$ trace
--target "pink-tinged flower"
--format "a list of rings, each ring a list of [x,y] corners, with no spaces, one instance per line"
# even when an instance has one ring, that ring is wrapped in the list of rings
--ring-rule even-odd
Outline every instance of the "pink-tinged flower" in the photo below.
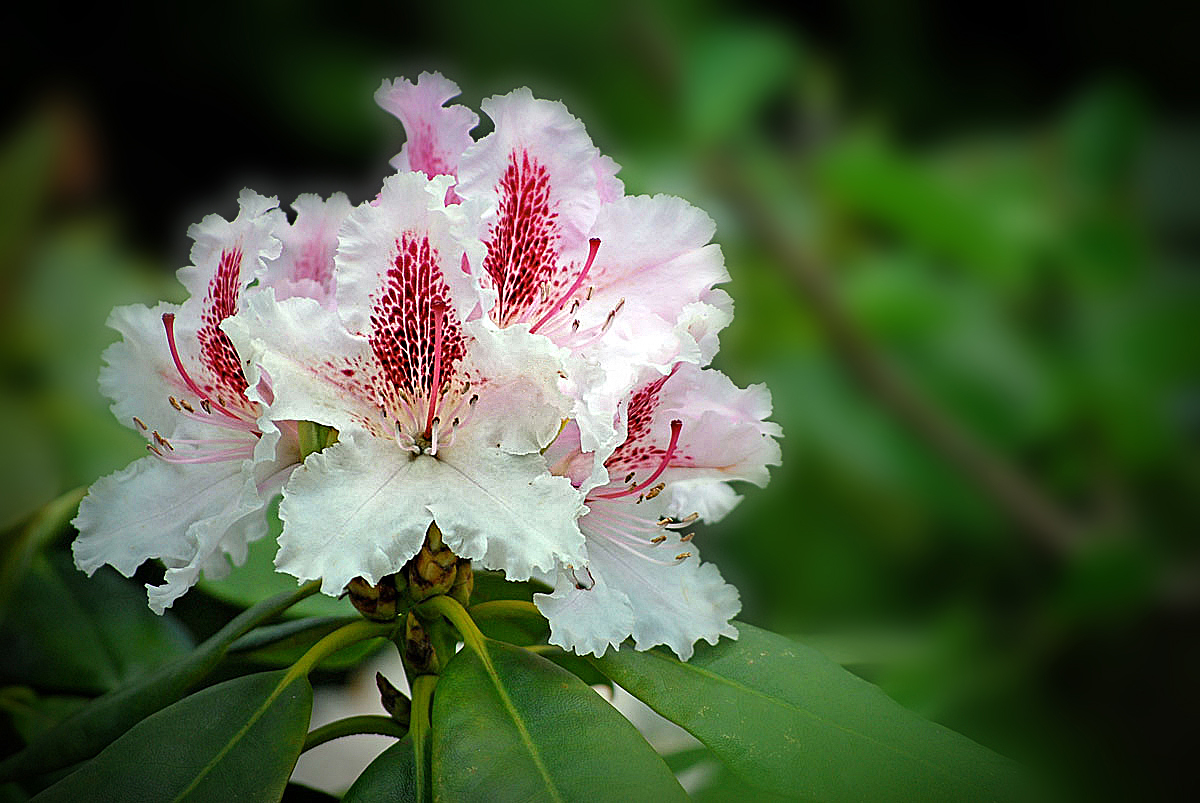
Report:
[[[714,227],[707,215],[680,199],[666,196],[625,197],[616,162],[599,152],[581,124],[561,103],[535,99],[527,88],[483,101],[483,109],[495,123],[495,131],[473,144],[468,133],[476,118],[461,106],[442,106],[458,89],[439,75],[422,74],[416,85],[403,80],[385,85],[376,98],[402,120],[410,140],[396,167],[457,174],[452,196],[479,203],[483,211],[485,253],[467,266],[483,290],[485,312],[499,327],[522,324],[572,351],[572,376],[594,380],[577,384],[575,413],[586,449],[612,448],[617,437],[612,414],[622,394],[647,364],[664,373],[679,360],[704,363],[703,351],[689,331],[701,313],[724,322],[703,324],[705,329],[718,329],[729,320],[723,309],[708,304],[714,285],[728,280],[719,246],[710,243]],[[438,159],[417,163],[411,153],[439,153]]]
[[[77,565],[89,575],[106,562],[128,577],[147,559],[160,558],[167,568],[164,585],[148,587],[151,608],[160,613],[196,582],[201,572],[214,579],[228,573],[230,557],[236,564],[244,561],[248,543],[266,534],[265,505],[298,462],[294,426],[286,437],[269,421],[260,418],[261,406],[250,399],[240,357],[220,326],[242,304],[248,283],[265,275],[268,261],[279,256],[281,245],[275,234],[286,221],[274,202],[245,189],[239,199],[240,213],[232,223],[212,214],[188,231],[194,242],[190,265],[177,274],[191,296],[183,305],[132,306],[116,308],[108,323],[124,337],[106,351],[100,382],[117,418],[145,435],[150,455],[94,483],[73,522],[81,534],[72,545]],[[260,396],[270,393],[266,386],[256,389]]]
[[[768,479],[767,466],[779,464],[778,425],[765,420],[771,411],[770,396],[763,385],[740,389],[719,372],[680,362],[671,372],[641,385],[626,401],[627,435],[596,474],[592,456],[581,451],[579,429],[569,424],[545,453],[555,472],[567,476],[586,493],[588,512],[579,522],[586,539],[588,562],[562,566],[554,593],[535,596],[535,602],[551,623],[551,643],[579,652],[600,654],[632,635],[639,650],[665,643],[685,661],[699,638],[715,644],[721,635],[737,638],[731,620],[740,608],[737,590],[723,581],[715,566],[701,563],[688,531],[697,520],[714,521],[728,512],[739,499],[726,483],[737,479],[765,486]]]
[[[338,429],[340,441],[309,457],[285,486],[280,512],[284,524],[276,566],[301,579],[321,578],[324,592],[337,595],[357,575],[373,582],[397,570],[418,552],[430,523],[437,521],[446,544],[458,554],[518,579],[582,558],[583,538],[576,521],[582,510],[581,496],[566,478],[551,475],[541,451],[555,436],[571,403],[558,388],[563,379],[563,350],[517,326],[501,330],[488,319],[467,319],[479,304],[478,290],[460,265],[480,248],[465,205],[444,205],[449,176],[433,180],[411,171],[388,178],[377,201],[355,208],[342,229],[337,254],[337,311],[300,297],[276,303],[267,293],[253,299],[225,325],[242,353],[272,379],[273,398],[261,397],[273,418],[315,421]]]
[[[680,320],[687,306],[704,301],[715,285],[728,280],[720,248],[710,242],[716,227],[707,215],[681,199],[668,196],[626,197],[614,176],[616,165],[597,151],[581,123],[560,103],[536,99],[524,89],[484,101],[483,109],[495,122],[495,131],[477,142],[461,157],[457,194],[484,207],[485,256],[470,266],[485,292],[487,315],[500,326],[527,324],[532,332],[543,334],[586,362],[603,366],[602,384],[592,386],[577,410],[585,448],[611,447],[614,434],[611,415],[624,389],[630,386],[645,365],[664,373],[679,360],[699,362],[701,351]]]
[[[440,175],[456,176],[460,156],[473,142],[469,132],[478,124],[479,117],[468,108],[460,105],[445,106],[446,102],[460,94],[459,86],[438,74],[422,73],[415,84],[401,77],[392,82],[385,80],[375,94],[377,104],[399,119],[406,129],[407,141],[390,163],[400,172],[418,171],[430,178]],[[455,200],[452,189],[447,196],[447,204]]]
[[[261,286],[274,288],[276,298],[280,300],[297,296],[310,297],[327,306],[334,304],[334,256],[338,243],[337,232],[350,212],[351,204],[343,193],[335,193],[327,201],[314,194],[300,195],[292,205],[296,212],[296,218],[293,224],[279,228],[277,235],[282,242],[282,250],[277,258],[268,260],[266,272],[261,281]]]

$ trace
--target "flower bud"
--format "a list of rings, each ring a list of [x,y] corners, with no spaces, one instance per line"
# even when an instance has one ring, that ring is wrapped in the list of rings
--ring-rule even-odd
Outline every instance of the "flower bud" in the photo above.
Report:
[[[466,608],[469,604],[473,589],[473,572],[470,560],[460,558],[456,565],[456,574],[454,583],[449,592],[449,596]]]
[[[355,577],[346,587],[346,592],[355,608],[365,617],[373,621],[382,622],[394,621],[397,617],[397,601],[403,587],[404,579],[402,573],[384,576],[378,584],[371,585],[363,577]]]
[[[418,618],[410,611],[406,618],[404,660],[410,671],[411,675],[430,674],[439,674],[441,665],[428,633]]]
[[[410,722],[411,701],[402,693],[381,673],[376,672],[376,684],[380,694],[382,705],[392,719],[406,726]]]
[[[459,559],[442,541],[440,530],[435,523],[431,522],[425,541],[417,555],[408,563],[407,570],[410,595],[414,601],[418,602],[436,595],[449,593],[455,584]]]

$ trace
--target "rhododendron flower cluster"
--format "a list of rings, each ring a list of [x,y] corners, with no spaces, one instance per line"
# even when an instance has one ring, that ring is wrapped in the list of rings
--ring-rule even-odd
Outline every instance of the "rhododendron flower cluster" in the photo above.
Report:
[[[107,563],[128,576],[150,557],[166,565],[166,583],[149,587],[150,606],[160,613],[204,575],[217,579],[245,559],[248,543],[267,534],[264,508],[282,492],[277,568],[336,596],[356,577],[374,584],[414,558],[434,523],[453,553],[514,580],[536,578],[554,588],[534,601],[550,622],[552,644],[598,655],[632,635],[639,650],[663,643],[687,659],[696,641],[735,635],[738,592],[700,559],[692,538],[697,523],[719,520],[739,501],[729,482],[765,483],[780,454],[765,387],[740,388],[708,365],[733,314],[730,299],[718,286],[729,279],[709,216],[677,197],[626,196],[616,163],[599,152],[578,120],[560,103],[537,99],[525,88],[482,102],[494,132],[474,140],[477,114],[451,102],[459,88],[440,75],[424,74],[416,81],[384,82],[375,99],[402,122],[407,139],[378,195],[353,207],[345,196],[298,198],[292,223],[273,200],[245,190],[232,223],[212,215],[193,228],[192,264],[178,275],[191,296],[181,305],[118,308],[109,323],[124,337],[107,351],[100,381],[117,417],[146,436],[148,456],[93,485],[77,516],[76,561],[88,573]],[[337,430],[335,441],[309,454],[299,433],[314,424]]]

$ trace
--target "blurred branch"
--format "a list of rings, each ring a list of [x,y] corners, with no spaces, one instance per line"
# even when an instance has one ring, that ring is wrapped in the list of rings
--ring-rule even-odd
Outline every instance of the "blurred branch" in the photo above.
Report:
[[[787,270],[834,349],[856,380],[872,395],[975,484],[1044,548],[1058,554],[1065,553],[1078,543],[1085,529],[1001,456],[991,452],[971,434],[929,400],[886,360],[857,326],[838,299],[825,270],[792,237],[765,202],[747,185],[736,165],[719,157],[712,160],[712,176],[718,189],[734,202],[748,228],[757,236],[768,254]]]

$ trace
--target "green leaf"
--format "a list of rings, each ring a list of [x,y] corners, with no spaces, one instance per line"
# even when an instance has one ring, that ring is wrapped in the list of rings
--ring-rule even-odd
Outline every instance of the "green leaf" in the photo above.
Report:
[[[23,741],[27,743],[85,705],[89,700],[84,697],[51,695],[46,696],[38,695],[32,688],[14,686],[0,689],[0,710],[10,718],[11,725]]]
[[[627,646],[592,661],[612,680],[697,737],[747,783],[777,794],[832,800],[997,800],[1016,796],[1016,770],[1010,762],[962,736],[907,711],[878,690],[802,644],[739,622],[739,640],[722,640],[715,648],[701,643],[687,664],[660,650],[640,652]]]
[[[20,529],[5,536],[0,548],[0,620],[6,615],[8,605],[17,586],[32,562],[34,557],[66,530],[69,520],[73,518],[86,491],[81,487],[67,492],[43,506]]]
[[[545,643],[550,634],[548,623],[545,618],[530,602],[512,600],[495,600],[472,605],[469,610],[470,615],[482,632],[490,638],[522,646]]]
[[[612,682],[595,668],[593,664],[584,657],[575,654],[558,648],[548,650],[537,650],[538,654],[576,676],[588,686],[595,686],[600,685],[612,689]]]
[[[0,762],[0,782],[14,778],[38,776],[67,767],[94,756],[141,720],[178,700],[205,677],[221,659],[231,644],[259,623],[278,616],[300,597],[313,592],[316,583],[310,583],[299,591],[276,596],[244,612],[192,652],[164,665],[139,681],[104,695],[49,730],[19,753]]]
[[[14,593],[14,604],[0,625],[0,654],[7,656],[0,668],[0,683],[31,686],[37,690],[71,694],[98,695],[133,681],[166,662],[187,653],[193,645],[188,632],[169,615],[157,616],[146,606],[144,589],[106,568],[89,578],[76,569],[68,555],[56,553],[35,557]]]
[[[536,580],[522,581],[507,581],[500,572],[475,569],[473,573],[473,589],[470,602],[474,605],[495,600],[517,599],[532,602],[534,593],[550,593],[552,589]]]
[[[91,801],[260,801],[272,803],[280,799],[304,742],[312,705],[312,687],[303,673],[283,670],[240,677],[205,689],[148,717],[82,767],[34,798],[39,803]]]
[[[626,719],[574,675],[525,650],[485,639],[460,651],[446,666],[435,691],[433,710],[433,782],[435,799],[460,801],[535,800],[656,800],[687,800],[683,792],[663,761]]]
[[[417,803],[415,758],[411,739],[405,738],[388,748],[367,766],[342,798],[342,803],[377,803],[384,800],[393,803]]]

